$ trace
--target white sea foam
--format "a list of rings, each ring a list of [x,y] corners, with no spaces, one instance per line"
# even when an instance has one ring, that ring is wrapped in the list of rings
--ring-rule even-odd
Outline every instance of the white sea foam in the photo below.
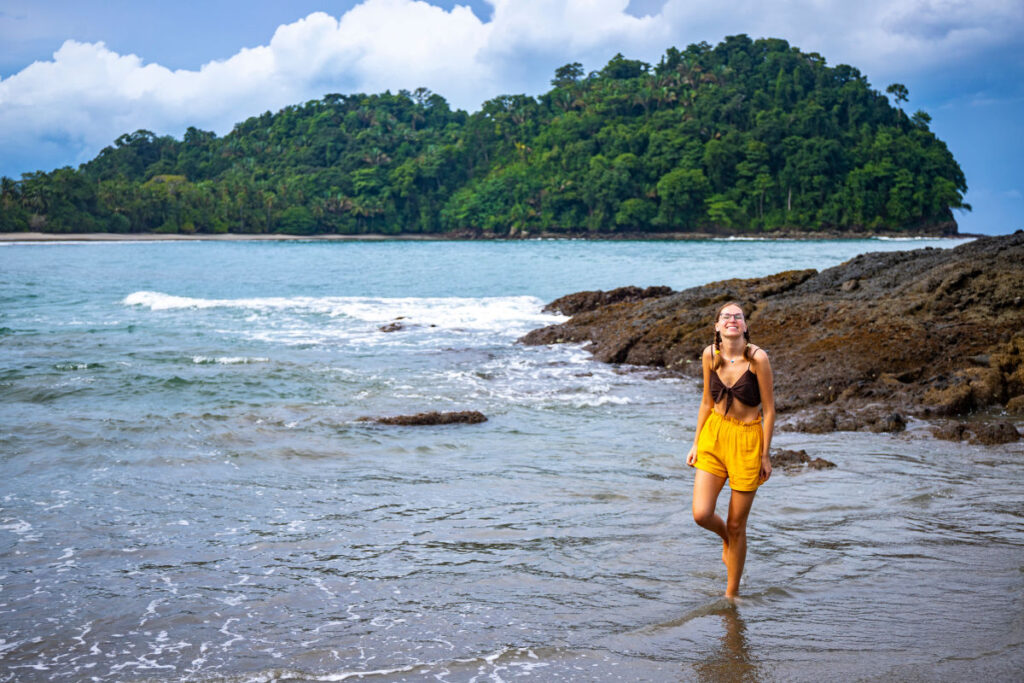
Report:
[[[7,518],[0,521],[0,530],[9,531],[20,536],[24,536],[30,532],[33,528],[31,524],[23,520],[17,519]]]
[[[128,295],[121,303],[128,306],[143,306],[155,311],[164,310],[220,308],[233,308],[263,312],[280,311],[323,314],[333,317],[345,317],[372,323],[403,322],[410,325],[436,325],[450,328],[485,329],[501,328],[511,322],[550,323],[568,318],[541,313],[543,301],[533,296],[485,297],[413,297],[391,298],[369,297],[277,297],[230,299],[207,299],[177,296],[158,292],[139,291]]]
[[[929,241],[944,240],[948,239],[952,242],[961,243],[971,241],[975,238],[966,238],[962,237],[952,238],[948,238],[924,236],[891,236],[880,235],[873,236],[869,239],[880,241],[909,242],[914,241]]]
[[[416,297],[394,298],[366,297],[283,297],[224,299],[201,299],[148,291],[137,291],[125,297],[122,302],[125,306],[140,306],[155,311],[177,311],[217,309],[232,310],[247,313],[244,329],[217,329],[228,336],[240,334],[251,340],[285,345],[342,344],[385,346],[431,345],[445,335],[497,335],[504,339],[513,339],[537,327],[564,321],[568,317],[542,313],[543,300],[530,296],[486,297]],[[195,364],[211,363],[232,364],[266,362],[265,358],[193,356]]]
[[[210,357],[199,355],[191,357],[194,364],[219,364],[224,365],[247,364],[269,362],[269,358],[263,357]]]
[[[555,408],[565,407],[584,408],[632,404],[636,385],[644,381],[639,375],[617,373],[613,367],[594,362],[591,355],[580,345],[560,345],[547,348],[518,347],[514,353],[502,355],[470,368],[448,368],[436,371],[413,386],[391,386],[388,391],[403,398],[431,398],[432,394],[454,396],[473,401],[496,401],[502,404],[524,405]],[[429,387],[432,393],[424,393],[424,387]]]

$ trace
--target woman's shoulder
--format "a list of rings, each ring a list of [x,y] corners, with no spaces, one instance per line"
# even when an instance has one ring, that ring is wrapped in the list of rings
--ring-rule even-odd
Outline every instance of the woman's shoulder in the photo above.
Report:
[[[769,362],[769,358],[766,350],[756,345],[751,344],[749,345],[750,353],[750,357],[754,366],[764,363]]]
[[[709,360],[713,359],[714,352],[713,345],[708,344],[703,350],[701,356],[705,360]]]

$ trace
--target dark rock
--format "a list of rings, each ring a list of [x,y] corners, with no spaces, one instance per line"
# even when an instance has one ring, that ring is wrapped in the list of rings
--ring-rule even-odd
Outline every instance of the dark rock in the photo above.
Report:
[[[995,422],[988,422],[972,425],[971,429],[972,435],[971,442],[984,445],[996,445],[1014,442],[1020,439],[1020,434],[1014,425],[1006,421],[997,421]]]
[[[771,458],[773,467],[782,468],[787,471],[804,467],[805,466],[812,469],[825,469],[837,467],[830,461],[817,457],[812,459],[804,450],[790,450],[780,449],[772,453]]]
[[[986,445],[996,445],[1014,442],[1022,437],[1014,425],[1007,421],[991,421],[967,423],[958,421],[947,421],[932,428],[932,435],[940,439],[955,441],[961,441],[968,440],[972,443]]]
[[[781,449],[771,453],[771,460],[774,467],[793,467],[805,465],[811,460],[805,450],[791,450]]]
[[[796,425],[796,429],[802,432],[819,434],[832,432],[836,430],[836,423],[834,417],[822,409],[811,415],[808,419],[800,421]]]
[[[394,332],[402,330],[404,326],[401,322],[395,321],[380,327],[379,330],[383,332]]]
[[[1024,282],[1024,232],[1006,236],[982,237],[954,248],[864,254],[825,271],[791,271],[761,278],[727,280],[660,295],[653,291],[623,288],[620,294],[587,292],[559,300],[562,312],[579,311],[564,323],[531,332],[520,341],[527,344],[583,342],[598,361],[670,368],[692,377],[701,376],[700,352],[713,340],[713,315],[724,302],[735,299],[745,307],[752,342],[766,349],[772,358],[777,409],[781,412],[828,406],[829,415],[815,414],[805,420],[809,431],[854,428],[898,432],[908,416],[962,415],[1024,394],[1024,311],[1020,303]],[[860,414],[873,405],[878,417]]]
[[[835,425],[835,431],[858,431],[862,424],[858,417],[845,411],[837,410],[834,415]]]
[[[662,286],[654,286],[643,289],[633,286],[627,286],[605,292],[600,290],[579,292],[559,298],[544,307],[544,312],[560,313],[569,316],[617,303],[640,301],[649,298],[666,296],[674,292],[670,287]]]
[[[461,423],[468,424],[475,424],[487,421],[486,417],[478,411],[460,411],[458,412],[425,412],[412,415],[404,415],[385,417],[361,417],[358,421],[371,421],[379,424],[409,426],[438,425]]]
[[[1006,405],[1006,411],[1012,415],[1024,415],[1024,395],[1019,396],[1015,396],[1008,401]]]
[[[939,439],[951,441],[963,441],[968,436],[968,430],[965,424],[960,422],[950,421],[934,426],[931,431],[934,437]]]
[[[872,432],[879,433],[885,432],[892,433],[903,432],[906,428],[906,420],[899,412],[893,412],[877,419],[868,425],[868,430]]]

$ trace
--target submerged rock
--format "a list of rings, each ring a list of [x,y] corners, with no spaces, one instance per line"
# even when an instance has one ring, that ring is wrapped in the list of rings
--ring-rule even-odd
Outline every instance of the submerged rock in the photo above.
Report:
[[[593,291],[557,300],[574,302],[579,311],[567,322],[532,331],[520,340],[527,345],[582,341],[598,361],[662,367],[695,377],[701,376],[700,352],[713,340],[713,315],[724,302],[735,300],[745,307],[752,342],[766,349],[773,361],[777,410],[781,413],[828,408],[797,421],[796,427],[819,432],[850,428],[892,432],[904,430],[907,416],[930,418],[965,414],[993,404],[1020,411],[1022,401],[1008,399],[1024,395],[1024,230],[1008,236],[980,238],[952,249],[925,248],[909,251],[865,254],[825,271],[797,270],[759,278],[725,280],[677,292],[639,297],[647,289],[609,296],[608,303]],[[577,310],[564,303],[557,310]]]
[[[405,324],[401,321],[405,320],[405,316],[399,316],[392,321],[378,328],[382,332],[396,332],[405,329]]]
[[[982,423],[973,427],[972,431],[973,435],[972,442],[985,445],[996,445],[1014,442],[1020,439],[1020,434],[1014,425],[1006,421],[995,421]]]
[[[963,423],[954,421],[940,424],[933,427],[930,431],[935,438],[951,441],[962,441],[968,438],[969,432],[967,425]]]
[[[771,455],[772,464],[774,468],[782,468],[787,471],[799,468],[808,467],[812,469],[825,469],[837,467],[830,461],[817,457],[812,459],[804,450],[791,450],[781,449],[774,451]]]
[[[969,441],[976,444],[987,445],[997,445],[1015,442],[1021,438],[1021,434],[1013,424],[1004,420],[973,422],[965,422],[950,420],[941,423],[933,427],[931,431],[936,438],[952,441]]]
[[[379,424],[409,426],[424,426],[462,423],[467,424],[475,424],[487,421],[487,417],[478,411],[437,412],[432,411],[414,414],[382,417],[361,417],[357,421],[371,421]]]

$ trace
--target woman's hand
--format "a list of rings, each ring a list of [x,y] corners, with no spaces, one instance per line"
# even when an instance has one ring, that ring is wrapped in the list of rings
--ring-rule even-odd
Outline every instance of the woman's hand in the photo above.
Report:
[[[761,456],[761,465],[759,474],[761,483],[765,482],[770,478],[772,471],[772,466],[769,455],[766,453]]]
[[[692,445],[690,450],[686,458],[686,464],[691,467],[695,465],[697,458],[697,449],[696,445]]]

